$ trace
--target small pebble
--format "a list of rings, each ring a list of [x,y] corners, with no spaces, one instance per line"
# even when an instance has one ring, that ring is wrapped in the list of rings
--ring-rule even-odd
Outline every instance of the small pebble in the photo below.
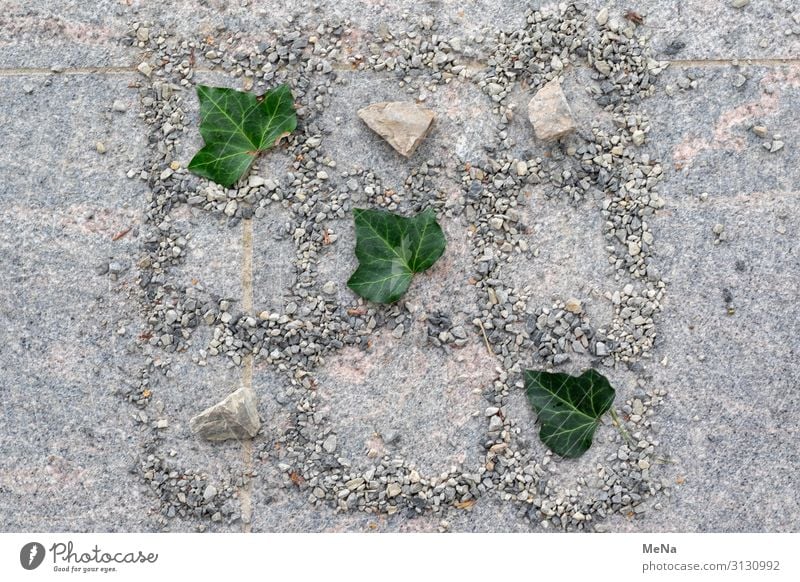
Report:
[[[205,488],[203,495],[203,500],[207,503],[214,499],[217,496],[218,492],[217,488],[210,484]]]

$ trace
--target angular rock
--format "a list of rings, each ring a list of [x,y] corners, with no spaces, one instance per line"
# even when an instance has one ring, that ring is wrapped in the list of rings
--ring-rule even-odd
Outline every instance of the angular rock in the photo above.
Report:
[[[190,427],[193,433],[202,438],[212,441],[220,441],[230,439],[236,439],[240,440],[254,437],[260,428],[260,422],[255,394],[251,391],[240,388],[220,402],[190,419]]]
[[[137,66],[137,70],[144,76],[149,78],[151,75],[153,70],[151,66],[146,62],[142,62]]]
[[[379,102],[358,110],[358,116],[374,131],[382,137],[397,151],[404,156],[410,156],[429,132],[434,118],[434,113],[411,102]]]
[[[332,453],[336,450],[337,446],[337,437],[334,435],[329,435],[323,443],[323,448],[327,453]]]
[[[212,500],[217,495],[218,491],[213,485],[209,484],[204,490],[203,499],[207,502]]]
[[[402,492],[402,489],[400,485],[396,483],[389,483],[386,490],[387,497],[392,498],[399,496]]]
[[[529,102],[528,109],[529,118],[534,128],[535,134],[538,139],[547,141],[557,139],[566,135],[575,130],[575,123],[569,105],[561,88],[559,79],[554,79],[542,87]]]

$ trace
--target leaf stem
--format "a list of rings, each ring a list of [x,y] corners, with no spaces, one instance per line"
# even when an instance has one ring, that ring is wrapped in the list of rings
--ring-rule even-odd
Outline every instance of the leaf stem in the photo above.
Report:
[[[493,357],[495,356],[495,355],[488,340],[487,333],[486,335],[485,329],[481,321],[478,318],[478,324],[481,330],[486,347],[489,354]]]
[[[635,444],[632,438],[626,428],[625,428],[614,407],[610,407],[610,412],[612,420],[612,424],[615,426],[629,446],[630,447],[634,446]]]

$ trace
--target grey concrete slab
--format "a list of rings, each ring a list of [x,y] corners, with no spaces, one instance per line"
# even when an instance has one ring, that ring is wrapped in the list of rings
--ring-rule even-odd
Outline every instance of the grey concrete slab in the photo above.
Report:
[[[800,7],[792,0],[753,0],[747,7],[736,9],[729,0],[704,1],[700,0],[668,0],[664,1],[641,3],[633,8],[645,18],[639,30],[651,37],[654,54],[659,58],[670,60],[723,59],[796,58],[800,52]],[[596,4],[611,6],[610,14],[622,20],[631,6],[624,2],[592,2]]]
[[[521,290],[530,287],[532,295],[538,303],[530,307],[549,306],[556,300],[564,301],[574,296],[582,301],[595,326],[601,326],[609,323],[612,315],[612,305],[603,295],[614,290],[618,284],[613,281],[613,268],[610,272],[602,230],[602,218],[596,201],[589,200],[576,207],[570,205],[563,201],[545,196],[542,188],[534,187],[527,192],[528,204],[520,208],[521,220],[528,230],[529,253],[515,255],[502,269],[503,275],[514,288]]]
[[[128,8],[124,2],[105,0],[90,3],[71,0],[64,2],[49,2],[40,0],[26,1],[10,0],[3,3],[3,12],[0,16],[0,68],[40,68],[48,70],[52,68],[121,67],[129,66],[134,62],[135,50],[119,42],[127,31]]]
[[[0,408],[2,415],[0,474],[0,530],[136,531],[157,529],[160,497],[143,484],[134,459],[157,431],[156,452],[220,485],[252,462],[241,443],[205,444],[188,433],[188,418],[242,385],[243,371],[205,351],[214,329],[200,324],[186,353],[169,354],[145,346],[145,355],[173,361],[165,374],[151,377],[153,397],[145,427],[115,392],[134,382],[145,357],[131,345],[140,330],[134,268],[123,268],[115,279],[95,272],[109,261],[132,267],[146,186],[127,172],[140,169],[149,145],[137,115],[137,73],[74,74],[69,68],[130,66],[146,55],[121,41],[133,21],[220,43],[237,33],[253,46],[272,40],[272,29],[297,10],[296,24],[311,31],[322,13],[353,20],[339,57],[367,51],[376,34],[409,28],[427,14],[434,16],[432,35],[467,36],[488,26],[519,27],[529,3],[480,0],[383,3],[290,2],[280,9],[200,0],[173,6],[152,2],[82,4],[12,3],[0,18],[0,68],[13,69],[13,77],[0,74],[0,140],[4,145],[0,185]],[[800,73],[797,66],[730,66],[668,68],[659,81],[670,91],[643,103],[652,125],[645,149],[664,162],[666,179],[660,190],[668,204],[652,221],[658,266],[670,283],[653,356],[632,368],[607,369],[624,403],[642,380],[644,389],[666,388],[670,396],[653,417],[666,462],[650,470],[673,485],[673,492],[638,517],[615,517],[604,525],[612,531],[797,531],[800,512],[792,487],[797,467],[797,322],[792,315],[800,269],[797,246]],[[338,436],[341,450],[359,467],[373,462],[368,452],[406,456],[427,473],[480,463],[486,422],[481,389],[493,381],[495,364],[464,313],[468,346],[448,352],[427,344],[424,323],[413,319],[418,307],[454,313],[481,300],[469,282],[471,233],[458,219],[444,221],[449,250],[438,264],[411,284],[402,338],[384,328],[366,352],[349,346],[313,373],[320,386],[320,407]],[[431,92],[403,92],[393,75],[342,71],[319,122],[325,132],[321,148],[338,162],[330,183],[342,187],[339,171],[374,170],[383,187],[400,190],[410,171],[428,158],[448,159],[449,176],[436,178],[443,196],[456,196],[462,163],[484,163],[483,143],[492,138],[491,101],[474,86],[456,80]],[[572,296],[582,299],[596,327],[608,321],[610,304],[602,295],[620,283],[609,279],[598,202],[590,198],[576,208],[533,188],[523,213],[536,253],[512,258],[505,273],[516,287],[530,286],[538,306]],[[656,57],[682,60],[796,57],[800,52],[796,6],[787,0],[757,1],[738,11],[721,2],[645,2],[638,33],[652,35]],[[253,459],[253,487],[236,490],[235,502],[252,494],[254,531],[437,531],[443,518],[453,531],[529,531],[532,526],[518,505],[487,494],[473,508],[420,517],[347,514],[309,506],[307,485],[289,485],[277,452]],[[172,284],[242,301],[245,248],[242,223],[231,228],[224,217],[181,205],[170,217],[191,234],[184,261],[167,273]],[[277,202],[253,222],[254,310],[282,311],[294,272],[295,245],[290,236],[276,237],[289,213]],[[403,160],[356,118],[354,110],[370,101],[421,98],[438,115],[433,132],[412,159]],[[274,446],[293,421],[287,381],[259,360],[252,378],[265,428],[252,445],[260,451]],[[326,225],[339,238],[319,252],[317,288],[331,280],[338,286],[335,298],[344,309],[358,302],[345,283],[354,268],[352,220],[340,219]],[[565,488],[604,460],[618,435],[606,424],[597,431],[598,446],[578,461],[548,464],[549,486]],[[584,70],[567,70],[564,86],[581,127],[611,122],[581,90],[589,81]],[[518,430],[515,444],[543,458],[533,415],[521,390],[513,392],[505,409]],[[517,114],[509,128],[518,156],[548,156],[550,148],[531,144],[521,89]],[[218,531],[240,531],[240,522],[189,518],[172,521],[169,529],[191,531],[202,525]],[[277,152],[260,159],[255,172],[283,180],[292,160]],[[177,157],[184,167],[201,143],[197,130],[188,130]],[[240,87],[243,79],[204,71],[197,80]],[[187,90],[183,102],[191,128],[197,125],[197,99]],[[591,11],[609,5],[612,18],[622,18],[627,4],[591,0]],[[67,67],[65,74],[16,70]],[[762,144],[783,141],[784,149],[770,154]],[[376,436],[392,432],[401,436],[393,445]],[[767,139],[753,133],[753,124],[767,127]],[[724,226],[725,239],[715,244],[717,224]],[[125,112],[112,111],[114,100],[128,106]],[[149,426],[159,419],[169,423],[159,430]]]
[[[4,357],[2,419],[5,427],[0,441],[4,454],[1,463],[0,498],[1,531],[137,531],[150,529],[149,520],[153,500],[139,487],[134,476],[138,429],[129,416],[119,413],[121,400],[113,391],[135,372],[135,364],[128,356],[109,347],[91,350],[85,344],[77,348],[53,341],[45,355],[23,359]],[[78,335],[85,322],[78,322],[63,335]]]
[[[180,474],[200,475],[207,482],[221,491],[246,469],[241,441],[210,442],[196,437],[190,430],[189,421],[194,416],[223,399],[243,385],[242,369],[231,365],[227,359],[209,358],[204,365],[198,365],[192,350],[186,353],[169,355],[171,363],[163,374],[157,374],[151,378],[152,403],[146,410],[151,425],[162,421],[167,426],[158,429],[157,450],[162,458],[168,458]],[[239,520],[224,519],[216,523],[208,518],[220,507],[207,510],[209,514],[199,518],[190,511],[186,517],[178,514],[168,527],[175,531],[191,531],[201,524],[210,531],[241,531]],[[234,499],[235,510],[240,512],[239,501]]]
[[[238,302],[242,301],[242,278],[241,269],[243,254],[243,243],[242,226],[229,227],[227,217],[212,215],[208,212],[181,205],[170,214],[176,226],[185,230],[189,235],[186,253],[182,262],[170,269],[171,280],[180,288],[189,288]]]
[[[79,286],[71,276],[83,279],[84,275],[65,272],[63,268],[44,271],[46,277],[26,279],[24,285],[14,285],[4,276],[3,286],[27,297],[25,309],[2,314],[4,351],[0,374],[3,398],[2,413],[4,429],[0,435],[2,450],[2,530],[136,531],[146,526],[151,503],[128,473],[134,468],[138,428],[128,415],[119,415],[122,400],[118,393],[136,373],[138,362],[127,351],[131,340],[113,332],[119,329],[119,302],[110,297],[104,281]],[[3,254],[9,253],[4,239]]]
[[[220,443],[207,442],[192,435],[189,426],[189,420],[207,408],[217,403],[242,386],[242,370],[222,358],[211,358],[205,365],[199,366],[192,362],[191,354],[176,354],[169,356],[171,364],[164,375],[157,375],[152,381],[153,409],[148,408],[149,415],[155,420],[164,419],[170,424],[159,433],[164,451],[174,450],[178,452],[178,460],[195,470],[203,472],[220,479],[226,472],[225,466],[241,465],[241,444],[236,441],[224,441]]]
[[[255,314],[265,311],[282,313],[289,301],[290,291],[296,278],[295,259],[298,251],[291,232],[287,232],[288,212],[279,208],[275,205],[270,205],[264,217],[253,220],[253,298]]]
[[[129,268],[137,242],[139,208],[130,202],[142,194],[141,184],[125,179],[123,169],[142,157],[131,111],[109,115],[110,103],[120,95],[124,98],[126,78],[85,76],[79,78],[57,77],[46,87],[41,77],[1,78],[3,142],[9,146],[3,155],[3,209],[0,219],[1,338],[3,346],[0,379],[3,394],[2,469],[3,510],[0,530],[128,531],[147,528],[151,502],[128,473],[135,466],[139,428],[125,411],[119,394],[137,373],[140,362],[131,353],[133,338],[141,325],[125,298],[132,281]],[[114,261],[124,269],[115,280],[95,269]],[[107,158],[94,151],[94,138],[108,143]],[[37,87],[31,95],[24,91],[28,84]]]
[[[284,433],[293,425],[292,409],[294,400],[288,395],[291,388],[291,384],[286,377],[281,375],[262,361],[258,360],[254,363],[253,388],[259,400],[259,409],[264,428],[262,432],[263,438],[268,441],[272,441]]]
[[[0,530],[130,531],[146,528],[150,504],[128,472],[135,467],[139,428],[126,412],[121,393],[138,371],[140,362],[131,352],[133,337],[141,325],[129,309],[125,298],[130,279],[124,276],[115,283],[95,273],[95,265],[107,263],[110,255],[125,261],[125,243],[115,248],[108,231],[77,227],[68,208],[61,212],[4,212],[0,220],[0,282],[2,302],[0,338],[4,347],[0,364],[3,426],[0,441],[3,450],[1,487],[4,507]]]
[[[653,126],[649,145],[664,162],[667,174],[662,190],[668,206],[654,221],[657,259],[669,286],[653,361],[646,366],[652,387],[664,387],[670,394],[657,416],[661,443],[675,464],[666,467],[676,491],[663,510],[633,520],[615,519],[608,525],[615,531],[797,531],[799,510],[792,488],[792,472],[798,467],[796,421],[793,416],[799,396],[796,366],[798,324],[791,312],[800,271],[797,241],[798,197],[797,104],[800,100],[796,67],[751,68],[747,84],[738,91],[730,85],[735,69],[707,69],[698,88],[645,103]],[[767,126],[770,139],[778,131],[788,146],[772,154],[761,146],[766,142],[751,131],[752,124]],[[670,69],[664,81],[674,85],[686,70]],[[723,225],[727,241],[716,242],[715,225]]]
[[[484,403],[482,393],[495,377],[494,363],[477,337],[464,347],[449,354],[425,344],[427,331],[422,324],[407,321],[408,331],[399,340],[387,332],[376,337],[370,350],[365,352],[357,348],[344,348],[318,372],[319,391],[322,402],[320,410],[328,417],[345,456],[356,469],[365,469],[385,455],[404,457],[416,464],[421,474],[435,475],[455,465],[474,471],[481,457],[480,444],[488,425],[483,415]]]
[[[137,78],[131,74],[72,74],[52,76],[0,76],[0,96],[3,106],[0,116],[0,138],[6,146],[4,157],[4,181],[0,197],[7,209],[12,204],[23,204],[37,209],[71,206],[77,214],[81,208],[107,208],[93,219],[100,224],[85,226],[91,229],[104,229],[109,232],[121,224],[101,215],[110,212],[109,205],[120,211],[141,207],[137,198],[143,190],[139,180],[125,177],[129,170],[141,168],[145,140],[137,121],[137,99],[135,89],[131,87]],[[112,110],[115,100],[128,109],[122,112]],[[102,144],[105,153],[98,152],[97,142]]]
[[[670,211],[669,228],[680,235],[667,236],[662,253],[665,273],[672,281],[663,320],[656,358],[663,359],[648,366],[654,386],[665,386],[671,393],[658,415],[661,442],[677,464],[672,468],[672,478],[681,484],[665,511],[619,527],[640,531],[798,531],[800,508],[793,492],[793,475],[798,464],[796,423],[793,417],[799,398],[796,366],[798,323],[791,313],[800,266],[796,239],[799,212],[795,192],[758,192],[731,195],[706,202],[684,202]],[[709,232],[719,218],[734,224],[731,241],[715,246]]]
[[[742,184],[744,191],[792,189],[797,177],[795,160],[798,153],[792,142],[797,134],[795,119],[797,102],[800,97],[800,69],[796,64],[766,68],[757,66],[690,68],[669,68],[663,74],[663,83],[674,95],[651,99],[644,103],[644,110],[649,114],[654,139],[649,140],[647,147],[691,182],[688,191],[682,182],[668,181],[665,186],[671,193],[697,196],[705,190],[712,196],[725,191],[736,191],[732,186]],[[775,133],[788,145],[772,155],[764,149],[764,144],[773,141]],[[681,83],[692,78],[698,83],[695,89],[681,89]],[[766,127],[767,135],[764,139],[753,132],[753,125]],[[734,85],[736,75],[742,75],[746,81],[739,88]]]
[[[336,292],[335,297],[340,306],[355,307],[359,301],[359,297],[347,287],[346,282],[358,266],[358,261],[354,255],[355,227],[352,218],[326,222],[326,230],[335,238],[331,244],[323,246],[318,256],[318,260],[315,266],[317,277],[317,283],[318,293],[323,294],[322,287],[329,282],[333,282],[336,286]]]
[[[471,307],[477,304],[480,294],[470,278],[473,271],[470,241],[472,234],[469,229],[455,220],[442,220],[442,229],[447,242],[445,252],[439,261],[427,271],[414,277],[405,297],[414,312],[422,310],[432,313],[436,312],[446,314],[451,320],[453,326],[463,326],[466,333],[474,334],[477,339],[480,335],[474,328],[470,315]]]
[[[357,110],[377,101],[413,101],[420,96],[418,91],[407,93],[398,89],[397,80],[389,76],[376,73],[342,73],[342,82],[334,87],[330,106],[323,112],[320,121],[323,131],[329,135],[322,143],[323,150],[337,157],[339,171],[370,170],[383,181],[383,187],[399,191],[412,168],[429,159],[453,160],[453,163],[479,163],[485,160],[483,145],[490,137],[492,128],[481,119],[479,112],[486,110],[491,101],[474,86],[457,80],[432,92],[425,92],[423,106],[436,112],[436,118],[429,134],[412,156],[406,159],[398,155],[386,141],[372,131],[357,117]]]

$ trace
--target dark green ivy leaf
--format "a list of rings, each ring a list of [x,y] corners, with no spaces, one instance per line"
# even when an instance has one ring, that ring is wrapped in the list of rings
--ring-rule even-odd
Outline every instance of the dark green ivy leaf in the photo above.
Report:
[[[197,92],[200,103],[200,132],[205,142],[204,146],[193,158],[187,168],[194,173],[210,179],[226,187],[232,186],[245,174],[257,155],[273,146],[278,138],[293,131],[297,124],[292,94],[288,85],[282,84],[258,98],[254,94],[227,88],[221,88],[198,85]]]
[[[382,303],[391,303],[399,299],[406,291],[414,274],[424,271],[433,265],[445,250],[446,240],[433,210],[429,208],[411,219],[381,210],[355,209],[356,245],[355,252],[360,264],[348,281],[348,286],[360,296],[372,301]]]
[[[607,379],[597,371],[590,369],[579,376],[572,376],[565,373],[551,373],[540,371],[526,370],[524,376],[526,393],[531,404],[536,411],[541,426],[539,435],[543,443],[555,453],[564,457],[579,457],[589,449],[600,417],[611,407],[615,397],[615,391]]]

